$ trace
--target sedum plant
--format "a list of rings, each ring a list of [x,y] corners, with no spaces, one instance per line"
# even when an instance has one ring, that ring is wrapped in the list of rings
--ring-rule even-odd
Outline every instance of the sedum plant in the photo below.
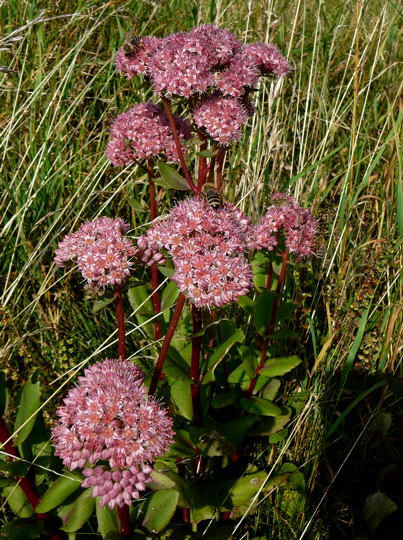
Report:
[[[287,437],[292,410],[280,390],[283,376],[301,363],[299,356],[281,356],[281,338],[287,335],[286,323],[296,306],[284,300],[289,260],[302,261],[313,254],[317,225],[309,210],[303,208],[288,194],[273,193],[271,203],[257,224],[224,197],[227,149],[239,140],[242,127],[254,113],[251,95],[260,76],[284,76],[290,71],[288,62],[274,45],[261,43],[242,44],[233,34],[212,25],[202,25],[192,30],[161,38],[132,36],[116,54],[116,68],[128,79],[137,76],[153,90],[155,102],[141,103],[118,115],[111,127],[105,155],[115,167],[137,166],[148,174],[150,223],[137,240],[129,237],[130,225],[120,218],[101,217],[86,223],[60,241],[53,260],[60,268],[71,262],[88,287],[105,293],[105,307],[114,301],[118,336],[117,358],[100,360],[87,367],[57,409],[49,440],[40,413],[40,388],[37,374],[24,386],[14,430],[17,435],[13,442],[3,419],[1,425],[5,477],[2,487],[17,518],[6,526],[11,539],[24,529],[33,539],[44,534],[58,539],[78,531],[83,535],[97,530],[105,538],[129,536],[136,538],[191,538],[208,531],[216,538],[228,538],[243,514],[256,511],[259,497],[279,486],[295,489],[298,472],[294,464],[284,464],[274,476],[267,473],[261,462],[251,463],[251,448],[260,438],[267,450]],[[158,357],[151,364],[148,358],[127,359],[125,309],[129,302],[134,309],[150,292],[154,337],[160,344]],[[158,203],[167,189],[185,192],[185,197],[162,216]],[[138,286],[138,279],[146,273],[149,282]],[[34,474],[30,463],[44,467]]]

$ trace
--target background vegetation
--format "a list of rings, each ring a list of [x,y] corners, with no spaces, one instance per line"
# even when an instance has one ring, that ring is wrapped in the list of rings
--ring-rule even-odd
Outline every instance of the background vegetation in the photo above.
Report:
[[[401,509],[403,418],[398,406],[402,393],[400,353],[402,344],[399,233],[403,232],[402,167],[399,155],[399,12],[394,2],[314,0],[219,0],[45,1],[3,1],[0,6],[0,133],[1,231],[1,367],[15,392],[32,372],[39,368],[48,399],[44,413],[49,420],[78,364],[115,354],[114,325],[106,310],[91,314],[93,301],[85,297],[77,275],[61,276],[51,261],[58,240],[85,220],[101,215],[120,216],[133,223],[133,237],[142,232],[148,209],[145,179],[135,166],[119,172],[107,163],[104,152],[111,117],[146,98],[138,84],[114,73],[113,56],[129,31],[142,35],[161,35],[189,29],[203,22],[216,22],[246,41],[272,41],[290,58],[294,71],[282,82],[265,82],[256,93],[257,112],[242,141],[229,155],[231,186],[225,196],[253,217],[262,214],[272,191],[287,189],[320,220],[319,256],[304,269],[296,269],[294,289],[288,284],[288,294],[301,306],[292,324],[299,335],[288,346],[304,358],[305,366],[290,376],[286,392],[296,413],[288,439],[273,446],[268,440],[251,450],[251,455],[273,468],[285,461],[295,463],[303,475],[297,491],[268,494],[253,516],[246,515],[233,537],[294,538],[365,538],[374,532],[374,515],[366,498],[380,489]],[[149,340],[139,315],[129,315],[129,353],[154,356],[159,344],[144,347]],[[390,539],[399,537],[397,511],[383,520],[376,533]],[[3,520],[7,520],[6,504],[2,501]]]

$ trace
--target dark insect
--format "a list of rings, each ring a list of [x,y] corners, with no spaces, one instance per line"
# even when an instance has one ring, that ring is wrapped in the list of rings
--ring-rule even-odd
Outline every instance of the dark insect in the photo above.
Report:
[[[125,42],[123,46],[123,49],[126,57],[131,57],[135,55],[142,46],[141,43],[141,37],[137,35],[133,34],[133,35],[129,36],[127,40]]]
[[[215,188],[214,184],[208,183],[203,185],[202,191],[203,195],[206,201],[213,209],[217,209],[221,207],[223,203],[223,198],[219,190]]]

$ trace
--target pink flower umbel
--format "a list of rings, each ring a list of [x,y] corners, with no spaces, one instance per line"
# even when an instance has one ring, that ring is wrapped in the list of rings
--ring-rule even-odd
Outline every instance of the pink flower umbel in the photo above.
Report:
[[[259,68],[263,74],[269,74],[271,73],[280,77],[284,76],[291,71],[287,60],[275,45],[257,42],[244,45],[242,48],[242,52],[254,62]]]
[[[242,104],[235,98],[224,98],[215,96],[207,99],[195,108],[193,112],[193,118],[195,123],[199,128],[203,128],[213,139],[224,145],[227,145],[239,139],[241,126],[246,122],[249,116],[248,112]]]
[[[111,126],[110,135],[106,150],[106,154],[109,160],[116,166],[129,165],[136,160],[164,154],[170,161],[178,161],[178,154],[168,119],[164,111],[158,106],[152,103],[141,103],[117,117]],[[190,128],[187,122],[179,117],[173,116],[181,140],[190,138]]]
[[[148,63],[149,59],[159,46],[163,43],[163,39],[152,37],[144,37],[137,41],[133,38],[128,40],[128,43],[119,49],[116,58],[116,64],[117,70],[125,75],[130,80],[134,75],[143,74],[148,75]]]
[[[60,457],[65,465],[72,470],[81,468],[85,477],[82,487],[93,487],[93,497],[100,496],[100,505],[108,504],[111,508],[128,504],[140,496],[150,478],[151,468],[150,463],[165,453],[173,440],[172,421],[155,398],[148,396],[141,370],[128,360],[112,360],[106,359],[87,368],[83,377],[79,377],[78,385],[70,390],[62,405],[57,411],[59,419],[52,430],[55,454]]]
[[[254,85],[260,76],[270,73],[280,76],[285,75],[289,70],[289,64],[274,44],[254,43],[245,46],[231,33],[214,25],[204,24],[189,31],[170,35],[164,38],[145,37],[135,41],[131,46],[130,41],[118,51],[116,59],[116,68],[128,78],[136,74],[144,74],[151,82],[156,93],[167,96],[176,95],[187,99],[193,96],[199,97],[207,92],[219,90],[226,96],[241,97],[247,89]]]
[[[312,216],[310,211],[299,206],[291,196],[283,193],[275,193],[272,198],[277,204],[269,207],[266,213],[258,224],[252,228],[249,244],[251,249],[267,249],[271,251],[278,245],[279,237],[284,234],[285,245],[289,248],[290,252],[295,254],[300,257],[308,256],[314,254],[314,237],[317,232],[317,222]]]
[[[121,235],[130,229],[129,225],[119,218],[115,219],[102,217],[93,221],[85,223],[75,232],[67,235],[59,244],[55,252],[55,264],[61,268],[69,261],[76,261],[78,267],[86,281],[91,286],[99,287],[119,284],[129,276],[132,263],[130,258],[136,254],[137,250],[130,241]]]
[[[175,268],[173,279],[184,294],[197,307],[220,306],[237,300],[238,297],[247,293],[252,283],[251,269],[244,256],[250,224],[248,219],[231,205],[226,203],[218,209],[211,208],[203,198],[194,197],[183,201],[174,208],[166,219],[155,224],[137,242],[143,253],[143,260],[149,264],[162,260],[165,252],[171,257]]]

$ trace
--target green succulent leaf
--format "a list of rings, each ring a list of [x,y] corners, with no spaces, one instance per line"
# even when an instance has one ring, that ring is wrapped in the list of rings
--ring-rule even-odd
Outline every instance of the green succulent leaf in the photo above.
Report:
[[[254,397],[249,398],[241,398],[240,405],[247,411],[252,414],[267,416],[276,416],[281,415],[282,409],[271,401],[262,398]]]
[[[289,421],[291,417],[292,410],[287,407],[283,407],[280,415],[273,417],[266,417],[262,418],[259,422],[253,425],[248,435],[255,436],[269,436],[281,430]]]
[[[171,385],[171,397],[178,410],[179,414],[188,420],[192,420],[193,416],[193,410],[190,387],[190,383],[186,380],[178,380]]]
[[[34,515],[34,512],[32,507],[26,498],[20,486],[15,482],[8,486],[3,488],[2,493],[6,501],[10,507],[13,513],[20,518],[28,518]]]
[[[101,534],[103,538],[111,537],[113,535],[118,535],[117,538],[119,538],[119,526],[118,521],[117,514],[115,510],[110,509],[108,505],[101,506],[99,501],[97,498],[96,503],[96,513],[98,526],[98,530]]]
[[[67,519],[62,528],[62,530],[69,533],[73,533],[79,530],[90,517],[93,513],[95,508],[95,499],[92,495],[92,488],[88,488],[79,496],[70,508]]]
[[[156,534],[163,530],[167,526],[175,512],[178,502],[179,494],[177,490],[173,489],[165,490],[158,491],[152,495],[147,502],[147,507],[145,516],[143,522],[143,526],[147,528],[151,533]]]
[[[22,391],[14,426],[14,431],[19,430],[16,441],[16,445],[22,444],[28,437],[35,423],[36,417],[38,413],[41,402],[41,391],[40,384],[35,375],[31,379],[26,382]]]
[[[210,356],[208,360],[208,364],[206,373],[202,381],[203,384],[214,381],[215,379],[215,369],[228,353],[235,343],[242,343],[245,338],[243,331],[239,329],[229,337],[229,338],[219,345]]]
[[[265,333],[269,323],[272,311],[273,304],[276,293],[265,289],[259,295],[255,303],[254,308],[254,323],[257,331],[263,334]]]
[[[185,178],[178,173],[175,168],[167,164],[162,160],[158,162],[158,167],[161,177],[155,179],[155,183],[169,189],[184,190],[189,190],[190,188]]]
[[[288,357],[283,357],[271,358],[265,362],[265,366],[259,373],[267,377],[272,377],[284,375],[299,365],[302,361],[297,355],[293,355]]]
[[[69,472],[62,476],[52,483],[44,494],[39,504],[36,508],[36,512],[44,513],[49,511],[56,507],[68,498],[69,496],[80,488],[83,478],[81,474],[73,472]]]

